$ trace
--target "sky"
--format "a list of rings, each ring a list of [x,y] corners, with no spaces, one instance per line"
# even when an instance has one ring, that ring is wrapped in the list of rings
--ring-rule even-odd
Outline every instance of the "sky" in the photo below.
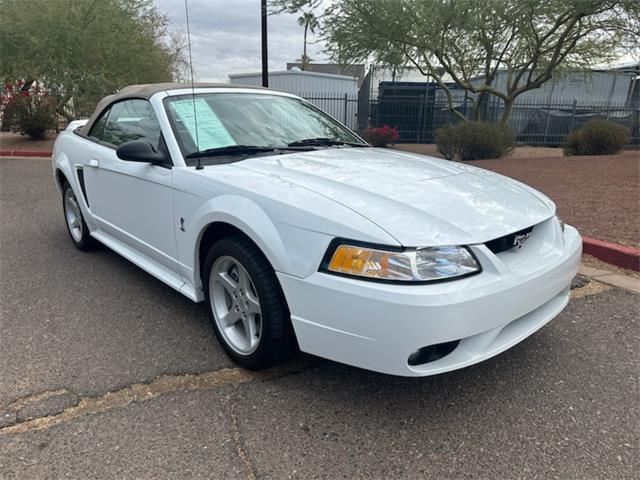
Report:
[[[228,82],[228,74],[237,73],[259,72],[261,68],[261,55],[260,0],[188,0],[194,74],[195,81],[209,81]],[[273,71],[286,70],[286,63],[300,58],[303,46],[303,28],[297,24],[297,15],[280,14],[268,16],[268,27],[269,69]],[[184,0],[155,0],[158,10],[169,17],[170,29],[187,32]],[[323,61],[327,58],[322,52],[322,45],[318,43],[308,43],[308,55],[315,61]],[[318,41],[316,36],[309,34],[309,42]]]
[[[228,82],[228,74],[257,72],[261,71],[260,34],[260,0],[188,0],[194,73],[194,80],[199,81]],[[300,58],[303,46],[303,28],[297,24],[298,14],[281,14],[268,16],[268,27],[269,67],[270,71],[286,70],[286,63]],[[157,9],[169,18],[170,24],[168,28],[187,33],[184,0],[156,0]],[[326,62],[328,57],[322,52],[323,46],[316,35],[309,34],[308,53],[314,62]],[[638,58],[627,55],[614,64],[625,63]]]

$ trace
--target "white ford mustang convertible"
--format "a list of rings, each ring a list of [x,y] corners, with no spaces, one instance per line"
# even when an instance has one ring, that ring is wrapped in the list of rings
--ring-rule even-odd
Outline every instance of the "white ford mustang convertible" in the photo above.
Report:
[[[56,139],[52,164],[71,241],[85,251],[97,240],[196,302],[205,301],[217,337],[230,358],[249,369],[269,368],[295,349],[351,365],[395,375],[426,376],[461,368],[494,356],[526,338],[556,316],[568,302],[570,285],[580,263],[581,239],[577,231],[557,218],[554,204],[542,194],[514,180],[463,164],[369,146],[357,135],[310,104],[293,95],[262,89],[210,84],[159,84],[130,86],[102,100],[89,121],[74,122]]]

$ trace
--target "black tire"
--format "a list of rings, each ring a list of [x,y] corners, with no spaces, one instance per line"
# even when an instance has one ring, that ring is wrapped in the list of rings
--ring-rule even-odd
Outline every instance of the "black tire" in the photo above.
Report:
[[[260,370],[269,368],[285,360],[295,348],[296,344],[288,307],[279,282],[271,265],[259,249],[247,238],[239,233],[222,239],[213,244],[209,250],[204,263],[203,274],[203,283],[207,307],[213,328],[220,343],[227,354],[236,364],[251,370]],[[231,257],[239,262],[249,275],[255,289],[261,307],[261,333],[255,351],[247,354],[240,354],[228,344],[216,321],[211,299],[210,282],[211,271],[216,261],[222,257]]]
[[[82,251],[87,251],[93,249],[97,242],[91,237],[89,229],[85,221],[81,211],[78,207],[78,211],[80,218],[80,234],[77,239],[72,232],[72,228],[67,219],[67,200],[66,202],[67,195],[72,195],[75,201],[77,202],[77,198],[72,188],[68,182],[64,182],[62,189],[62,202],[64,218],[68,233],[74,246]]]

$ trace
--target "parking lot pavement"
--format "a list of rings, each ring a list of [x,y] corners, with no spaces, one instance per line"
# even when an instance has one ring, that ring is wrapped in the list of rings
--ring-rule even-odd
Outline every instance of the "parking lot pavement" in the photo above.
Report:
[[[47,160],[0,160],[0,478],[368,478],[633,478],[640,468],[639,307],[640,297],[620,289],[591,283],[576,292],[575,298],[559,317],[523,343],[489,361],[457,372],[420,379],[388,377],[301,355],[276,370],[256,374],[238,369],[226,359],[209,328],[204,310],[106,249],[87,254],[76,251],[68,239]]]

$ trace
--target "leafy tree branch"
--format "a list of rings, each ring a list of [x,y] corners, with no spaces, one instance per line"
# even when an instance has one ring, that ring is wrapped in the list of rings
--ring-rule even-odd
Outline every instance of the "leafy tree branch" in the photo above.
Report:
[[[318,17],[321,21],[320,32],[327,45],[327,52],[335,58],[339,54],[341,61],[354,62],[369,61],[377,65],[398,68],[410,66],[431,77],[444,91],[451,111],[459,118],[467,118],[456,107],[452,92],[446,85],[451,81],[464,90],[475,106],[476,120],[483,114],[482,106],[490,96],[505,104],[500,123],[507,124],[513,103],[525,92],[538,88],[557,75],[571,69],[585,69],[614,60],[629,52],[640,54],[640,3],[636,0],[484,0],[480,2],[476,0],[335,0]],[[272,0],[275,12],[295,12],[304,8],[322,9],[324,3],[318,0]],[[496,82],[499,75],[504,75],[505,81]]]

